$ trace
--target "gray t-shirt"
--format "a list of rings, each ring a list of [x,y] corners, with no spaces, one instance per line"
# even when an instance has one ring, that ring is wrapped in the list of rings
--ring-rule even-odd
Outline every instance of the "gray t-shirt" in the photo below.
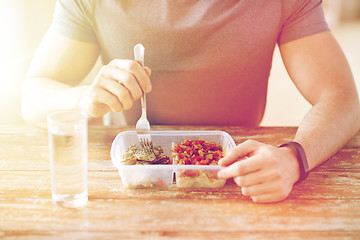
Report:
[[[133,46],[141,42],[145,47],[145,64],[152,69],[151,79],[153,86],[152,92],[147,95],[148,118],[152,124],[251,125],[258,125],[263,117],[266,101],[267,87],[275,45],[284,43],[321,32],[330,30],[325,20],[320,0],[169,0],[143,0],[139,1],[127,0],[58,0],[52,26],[54,30],[68,37],[81,41],[91,42],[99,45],[101,49],[101,57],[104,64],[116,58],[123,59],[133,59]],[[132,109],[123,112],[128,124],[135,124],[140,115],[140,104],[136,103]]]

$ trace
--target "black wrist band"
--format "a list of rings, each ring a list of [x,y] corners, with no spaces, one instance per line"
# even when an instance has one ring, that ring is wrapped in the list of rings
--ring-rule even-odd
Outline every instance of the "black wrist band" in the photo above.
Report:
[[[295,142],[287,142],[289,143],[285,143],[279,146],[279,148],[281,147],[290,146],[296,149],[297,153],[297,160],[299,164],[300,176],[296,183],[295,184],[300,182],[304,180],[307,176],[309,171],[309,167],[305,152],[303,148],[299,143]]]

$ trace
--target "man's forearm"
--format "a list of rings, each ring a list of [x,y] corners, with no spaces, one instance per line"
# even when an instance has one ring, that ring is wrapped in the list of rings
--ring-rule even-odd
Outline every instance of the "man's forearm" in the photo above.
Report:
[[[351,96],[334,96],[322,99],[317,104],[316,103],[303,120],[300,125],[294,140],[300,143],[304,147],[309,164],[310,170],[328,159],[341,149],[360,129],[360,108],[359,101],[357,96],[349,97]]]
[[[41,126],[44,126],[46,119],[46,115],[51,112],[59,110],[70,110],[79,109],[79,102],[81,97],[84,92],[88,88],[87,86],[73,87],[56,81],[52,79],[46,78],[33,78],[25,80],[23,88],[22,115],[25,121]]]

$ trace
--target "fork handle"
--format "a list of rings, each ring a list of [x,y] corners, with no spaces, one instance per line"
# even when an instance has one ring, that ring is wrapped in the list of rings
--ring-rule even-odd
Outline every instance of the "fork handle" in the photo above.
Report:
[[[147,115],[146,112],[146,95],[144,92],[141,98],[142,113],[141,117],[143,117],[144,115],[145,119]]]
[[[139,43],[134,46],[134,54],[135,60],[141,63],[144,68],[144,55],[145,49],[142,44]],[[141,98],[142,113],[141,117],[142,116],[146,117],[146,95],[144,91],[143,94]]]

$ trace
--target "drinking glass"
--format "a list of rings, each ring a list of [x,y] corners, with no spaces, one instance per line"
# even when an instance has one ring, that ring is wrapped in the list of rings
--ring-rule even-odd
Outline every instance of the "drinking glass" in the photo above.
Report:
[[[83,206],[87,203],[88,199],[87,180],[88,140],[87,117],[87,113],[80,111],[62,111],[49,114],[47,117],[50,159],[51,175],[51,186],[53,202],[63,207],[70,208],[75,208]]]

